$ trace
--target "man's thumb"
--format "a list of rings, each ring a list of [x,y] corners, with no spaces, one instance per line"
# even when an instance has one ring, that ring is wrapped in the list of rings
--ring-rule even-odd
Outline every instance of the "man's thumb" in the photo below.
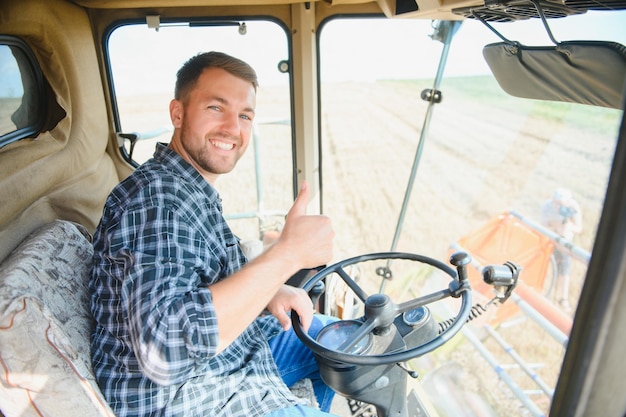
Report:
[[[309,197],[309,191],[307,183],[303,181],[300,188],[299,192],[288,214],[288,217],[305,215]]]

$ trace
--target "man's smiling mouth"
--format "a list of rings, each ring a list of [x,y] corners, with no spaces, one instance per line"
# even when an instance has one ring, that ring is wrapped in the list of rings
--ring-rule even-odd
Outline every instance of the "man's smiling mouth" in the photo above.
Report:
[[[224,142],[216,140],[210,140],[210,143],[214,146],[220,149],[227,151],[234,149],[235,145],[236,144]]]

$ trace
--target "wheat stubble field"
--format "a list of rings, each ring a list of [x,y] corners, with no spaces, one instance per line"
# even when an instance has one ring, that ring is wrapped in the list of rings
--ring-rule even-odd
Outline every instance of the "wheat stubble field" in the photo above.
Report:
[[[512,209],[538,221],[540,204],[560,185],[571,188],[583,210],[584,230],[573,243],[587,251],[591,250],[600,213],[615,143],[618,113],[564,104],[545,105],[534,102],[514,100],[501,95],[493,81],[469,78],[455,80],[443,85],[443,100],[434,110],[402,230],[396,249],[446,260],[450,244],[479,228],[495,215]],[[332,218],[336,234],[336,260],[364,253],[390,250],[427,106],[418,95],[429,83],[414,81],[381,81],[372,83],[344,83],[322,88],[322,159],[323,211]],[[435,374],[445,374],[448,388],[460,389],[467,403],[487,403],[501,416],[529,415],[475,349],[461,339],[449,348],[416,362],[425,385],[436,386]],[[283,124],[260,125],[260,162],[265,209],[286,211],[292,201],[290,129]],[[555,386],[564,352],[563,348],[533,322],[520,316],[498,329],[507,342],[533,366],[533,370],[551,387]],[[250,149],[234,172],[221,178],[217,185],[222,196],[225,212],[244,212],[256,209],[256,198],[253,153]],[[150,131],[167,123],[167,97],[144,98],[122,101]],[[258,95],[258,120],[277,120],[290,118],[285,93],[270,88],[261,88]],[[259,235],[256,221],[238,219],[230,224],[243,239],[254,239]],[[575,264],[569,299],[575,305],[583,285],[585,265]],[[523,390],[537,390],[518,368],[510,371]],[[511,361],[491,339],[484,343],[505,364]],[[533,393],[531,397],[543,412],[548,412],[549,401],[545,395]],[[151,155],[153,144],[146,140],[145,155]],[[168,141],[166,134],[158,139]]]

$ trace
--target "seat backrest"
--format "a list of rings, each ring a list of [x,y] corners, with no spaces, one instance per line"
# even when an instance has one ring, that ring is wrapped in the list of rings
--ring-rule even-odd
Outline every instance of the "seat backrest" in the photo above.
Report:
[[[89,340],[93,324],[89,308],[88,280],[93,251],[88,231],[80,225],[68,221],[56,220],[33,232],[0,264],[0,410],[7,417],[50,416],[68,417],[75,416],[114,416],[96,384],[91,366]]]

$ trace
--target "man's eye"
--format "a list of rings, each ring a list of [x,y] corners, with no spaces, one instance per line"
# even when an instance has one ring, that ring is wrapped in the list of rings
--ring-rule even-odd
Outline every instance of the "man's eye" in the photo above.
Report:
[[[251,120],[253,119],[249,116],[245,114],[242,114],[240,117],[246,120]]]
[[[219,111],[221,110],[219,106],[215,105],[212,105],[208,106],[208,108],[215,111]]]

